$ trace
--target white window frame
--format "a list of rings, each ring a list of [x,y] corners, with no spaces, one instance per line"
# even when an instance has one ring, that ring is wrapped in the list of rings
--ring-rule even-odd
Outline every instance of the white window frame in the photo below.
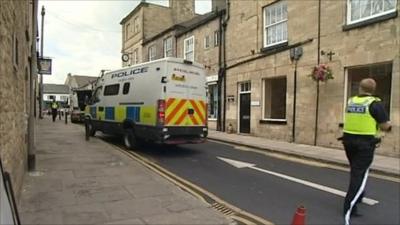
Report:
[[[172,57],[173,55],[172,39],[172,37],[167,37],[169,38],[164,39],[163,43],[164,49],[164,58],[167,57]],[[170,46],[168,46],[168,42],[170,42]],[[170,54],[167,53],[171,52],[170,53]]]
[[[382,16],[391,13],[396,12],[397,4],[397,0],[394,0],[394,8],[389,10],[385,11],[383,11],[379,13],[365,17],[357,19],[353,21],[351,20],[352,14],[352,6],[351,2],[355,0],[347,0],[347,23],[348,25],[357,23]],[[384,10],[385,6],[385,0],[371,0],[370,3],[371,4],[374,2],[382,1],[382,6],[383,10]],[[362,1],[369,1],[367,0],[360,0]],[[371,7],[371,13],[372,11],[372,5]],[[361,10],[361,8],[358,9]]]
[[[152,47],[151,45],[148,49],[148,57],[149,61],[152,61],[156,59],[156,47],[154,44]]]
[[[139,17],[135,17],[134,19],[133,28],[134,34],[138,33],[140,30]]]
[[[191,37],[184,39],[184,58],[185,60],[194,61],[195,57],[195,41],[194,36],[191,36]],[[193,46],[192,51],[188,50],[188,46],[187,46],[190,40],[192,40],[192,44]],[[192,53],[193,57],[193,59],[189,59],[187,58],[187,54],[189,54]]]
[[[269,121],[286,122],[287,120],[287,115],[285,115],[285,119],[281,119],[269,118],[265,117],[266,103],[265,105],[266,95],[266,82],[269,80],[277,79],[281,79],[286,78],[286,84],[287,86],[288,78],[287,76],[278,76],[280,77],[263,78],[262,81],[262,112],[261,117],[263,121]],[[286,102],[283,104],[286,104],[286,113],[287,111],[287,88],[286,91]]]
[[[126,26],[125,31],[125,40],[128,40],[130,36],[130,34],[129,36],[130,32],[129,29],[131,25],[129,22]]]
[[[135,49],[133,53],[133,58],[132,56],[133,62],[133,64],[137,64],[138,62],[138,49]]]
[[[210,48],[210,36],[208,35],[207,34],[204,38],[204,49],[206,49]]]
[[[215,31],[214,32],[214,47],[218,46],[219,44],[219,31],[217,30]]]
[[[264,43],[264,47],[268,47],[288,42],[288,19],[287,6],[287,2],[285,1],[279,1],[263,8],[263,27]],[[274,9],[280,7],[283,9],[282,5],[286,4],[286,18],[283,19],[279,21],[275,21],[275,22],[271,24],[267,24],[266,16],[267,10],[274,8]],[[277,27],[277,26],[282,24],[285,23],[286,25],[286,39],[284,36],[284,31],[282,34],[282,40],[280,41],[276,41],[272,43],[268,43],[268,29],[273,27]],[[283,10],[282,10],[281,15],[283,14]],[[275,36],[276,34],[276,29],[275,31]]]

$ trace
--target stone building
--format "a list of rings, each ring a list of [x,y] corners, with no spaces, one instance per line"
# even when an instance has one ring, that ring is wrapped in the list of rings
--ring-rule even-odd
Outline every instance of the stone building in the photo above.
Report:
[[[216,10],[203,15],[202,19],[181,30],[176,32],[176,45],[177,57],[180,58],[201,63],[205,66],[207,78],[208,94],[208,124],[211,129],[217,129],[218,107],[219,97],[218,90],[218,86],[217,84],[219,76],[218,75],[221,68],[223,47],[221,44],[222,21],[225,14],[225,10]]]
[[[121,53],[129,55],[129,60],[123,63],[123,66],[132,65],[146,61],[143,57],[143,41],[154,36],[167,28],[193,18],[195,15],[195,9],[194,0],[169,0],[169,7],[162,6],[145,2],[145,1],[140,2],[126,17],[124,17],[120,23],[122,27],[122,49]]]
[[[349,97],[357,93],[357,85],[363,77],[374,77],[378,84],[377,93],[388,111],[393,125],[393,131],[386,135],[383,143],[377,153],[392,156],[400,156],[399,124],[400,84],[400,62],[399,58],[400,40],[400,21],[398,17],[399,1],[395,0],[385,1],[381,0],[315,1],[263,1],[230,1],[228,12],[230,19],[227,25],[226,42],[227,48],[227,68],[226,72],[227,86],[226,126],[231,125],[236,132],[250,134],[276,140],[306,144],[341,148],[341,143],[335,139],[340,136],[346,102]],[[331,68],[334,78],[325,82],[315,82],[310,77],[313,67],[324,63]],[[302,56],[297,60],[291,60],[290,52],[296,48],[302,50]]]
[[[341,135],[346,102],[349,97],[356,94],[359,81],[365,77],[374,77],[378,83],[377,93],[389,113],[393,126],[393,131],[387,135],[377,154],[400,157],[400,126],[399,110],[400,98],[400,73],[399,50],[400,22],[398,16],[399,0],[301,1],[268,0],[252,1],[244,1],[218,0],[213,2],[213,9],[226,9],[225,16],[187,27],[176,25],[169,28],[142,42],[142,60],[146,61],[165,56],[165,52],[152,51],[152,47],[166,49],[162,43],[169,36],[173,37],[171,54],[178,57],[189,58],[205,65],[210,83],[218,81],[222,85],[220,102],[221,114],[218,118],[222,129],[244,134],[249,134],[276,140],[337,148],[342,148],[342,144],[335,139]],[[327,65],[332,71],[334,79],[322,82],[315,82],[311,77],[313,68],[318,65]],[[222,24],[220,48],[205,48],[206,38]],[[216,124],[210,121],[210,128],[215,128]]]
[[[0,4],[0,114],[0,157],[5,170],[10,173],[13,184],[14,191],[18,200],[21,187],[24,175],[28,168],[28,161],[32,163],[34,158],[33,145],[33,121],[35,92],[37,69],[36,47],[37,15],[37,0],[31,1],[1,1]]]

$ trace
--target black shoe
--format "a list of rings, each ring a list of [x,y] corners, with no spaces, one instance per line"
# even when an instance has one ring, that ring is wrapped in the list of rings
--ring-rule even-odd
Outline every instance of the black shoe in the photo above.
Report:
[[[357,206],[353,207],[351,214],[351,217],[359,217],[363,215],[359,213],[357,207],[355,207]]]

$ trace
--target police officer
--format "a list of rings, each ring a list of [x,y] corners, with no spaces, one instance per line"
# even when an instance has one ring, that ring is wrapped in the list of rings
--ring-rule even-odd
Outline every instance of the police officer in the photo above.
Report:
[[[348,225],[350,221],[350,216],[360,216],[357,211],[357,204],[362,200],[370,166],[372,162],[376,144],[380,142],[378,135],[379,130],[390,131],[391,127],[387,114],[379,98],[373,96],[376,86],[376,82],[370,78],[361,80],[359,87],[359,95],[352,97],[348,100],[345,116],[344,125],[343,143],[348,161],[350,165],[350,182],[344,204],[344,210],[345,224]]]
[[[55,122],[56,116],[57,118],[58,108],[59,108],[58,104],[55,100],[54,98],[53,101],[51,105],[52,115],[53,122]]]

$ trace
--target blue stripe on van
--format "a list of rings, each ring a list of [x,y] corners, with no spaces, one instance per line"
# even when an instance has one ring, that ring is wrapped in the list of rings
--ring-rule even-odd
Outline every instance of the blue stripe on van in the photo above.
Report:
[[[114,107],[105,107],[105,119],[108,120],[114,120],[115,118],[115,112]]]
[[[92,107],[90,107],[90,114],[93,119],[97,118],[96,117],[96,106]]]
[[[128,119],[130,119],[135,122],[139,122],[140,116],[140,107],[127,107],[127,111],[126,114]]]

